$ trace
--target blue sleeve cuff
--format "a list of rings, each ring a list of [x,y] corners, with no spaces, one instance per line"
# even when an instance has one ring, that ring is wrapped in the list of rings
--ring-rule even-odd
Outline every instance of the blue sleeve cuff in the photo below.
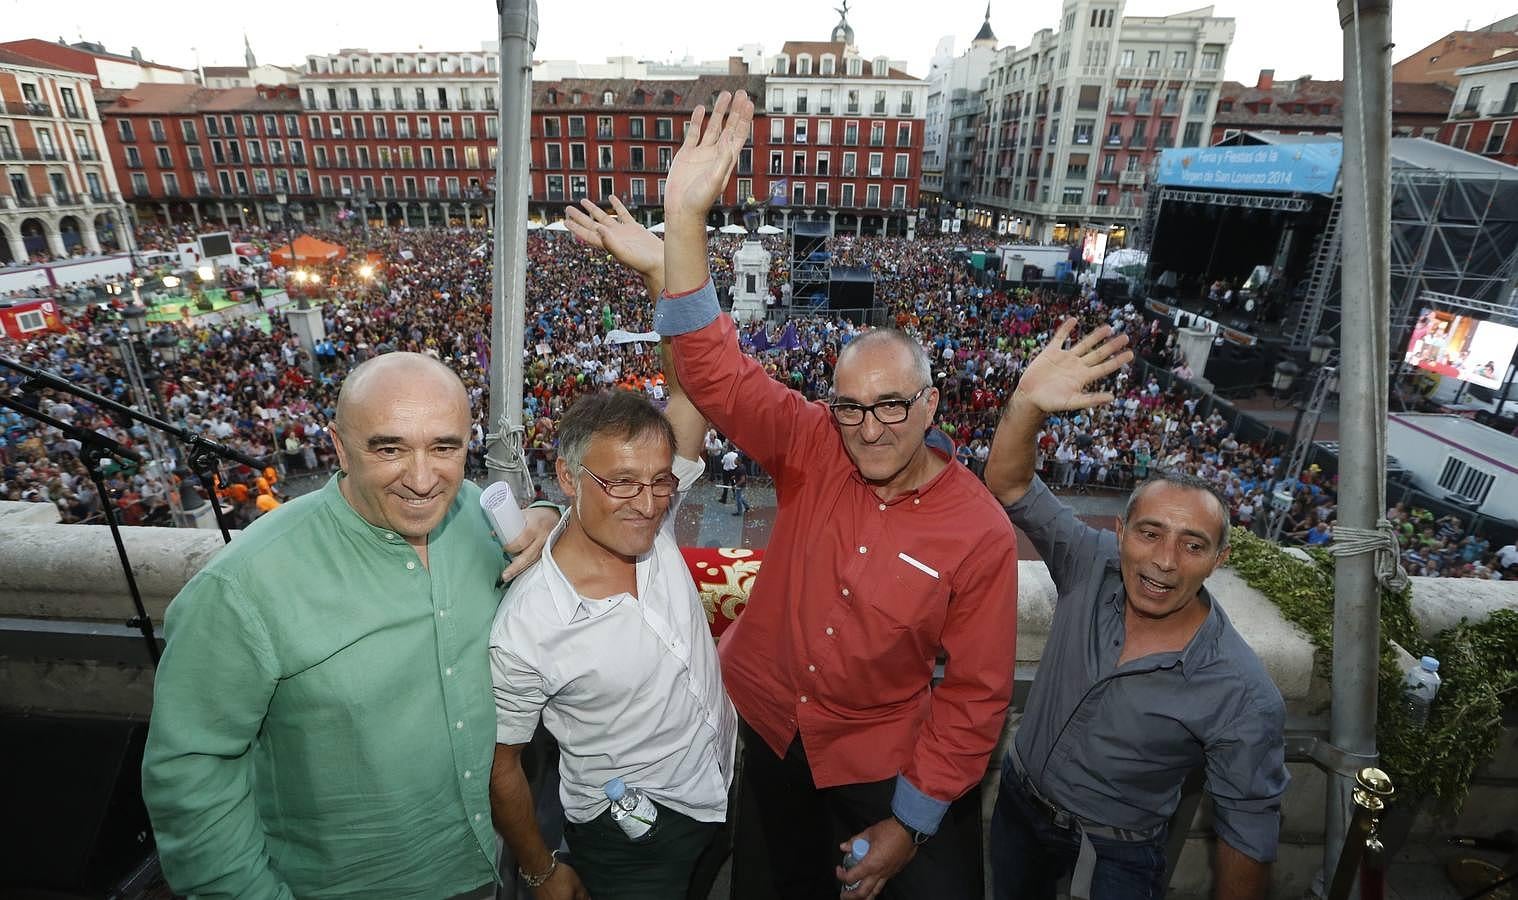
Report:
[[[677,297],[663,296],[657,301],[654,318],[654,330],[662,337],[672,337],[700,330],[715,320],[722,313],[713,281],[709,278],[705,284],[694,292]]]
[[[902,775],[897,776],[892,804],[892,814],[912,830],[931,835],[936,833],[942,818],[950,806],[949,802],[937,800],[923,793]]]

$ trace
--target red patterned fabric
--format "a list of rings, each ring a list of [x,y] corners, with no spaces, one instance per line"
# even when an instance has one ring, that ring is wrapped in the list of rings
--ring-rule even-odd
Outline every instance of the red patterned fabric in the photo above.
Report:
[[[744,548],[710,548],[682,547],[681,552],[699,591],[713,637],[718,638],[736,619],[746,606],[750,589],[759,570],[764,551]]]

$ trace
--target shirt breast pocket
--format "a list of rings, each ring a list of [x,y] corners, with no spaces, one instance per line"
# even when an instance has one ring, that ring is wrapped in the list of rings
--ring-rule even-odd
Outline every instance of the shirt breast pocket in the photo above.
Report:
[[[885,561],[868,596],[868,605],[882,616],[893,630],[906,631],[921,639],[935,642],[942,629],[946,614],[948,589],[943,574],[932,564],[902,552],[895,558]]]

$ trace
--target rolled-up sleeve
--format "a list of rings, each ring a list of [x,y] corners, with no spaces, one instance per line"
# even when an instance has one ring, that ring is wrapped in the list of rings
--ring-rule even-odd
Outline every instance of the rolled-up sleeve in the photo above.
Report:
[[[1245,706],[1221,737],[1206,746],[1206,789],[1213,799],[1215,828],[1220,838],[1240,852],[1259,862],[1272,862],[1276,857],[1279,840],[1281,801],[1290,778],[1285,763],[1284,736],[1284,707],[1278,696],[1273,699],[1259,698]]]
[[[528,743],[532,738],[548,700],[542,678],[538,671],[519,655],[493,639],[489,652],[496,714],[496,740],[498,744],[512,745]],[[496,632],[503,635],[504,641],[511,641],[509,630]]]

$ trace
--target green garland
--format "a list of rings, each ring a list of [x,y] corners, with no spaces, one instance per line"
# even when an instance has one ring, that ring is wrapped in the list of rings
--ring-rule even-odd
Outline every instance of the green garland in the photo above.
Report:
[[[1381,646],[1377,720],[1377,744],[1382,763],[1402,799],[1413,802],[1428,798],[1440,812],[1458,812],[1469,792],[1475,771],[1493,756],[1499,739],[1503,709],[1518,687],[1518,612],[1501,609],[1479,624],[1464,620],[1427,642],[1420,634],[1411,611],[1408,590],[1397,594],[1381,590]],[[1334,560],[1323,550],[1308,549],[1312,562],[1305,562],[1245,530],[1236,528],[1232,535],[1230,564],[1247,583],[1275,603],[1286,619],[1304,630],[1318,650],[1319,675],[1328,678],[1331,655],[1334,588]],[[1415,656],[1430,655],[1440,659],[1441,688],[1425,728],[1412,728],[1401,705],[1403,675],[1396,663],[1390,640]]]

